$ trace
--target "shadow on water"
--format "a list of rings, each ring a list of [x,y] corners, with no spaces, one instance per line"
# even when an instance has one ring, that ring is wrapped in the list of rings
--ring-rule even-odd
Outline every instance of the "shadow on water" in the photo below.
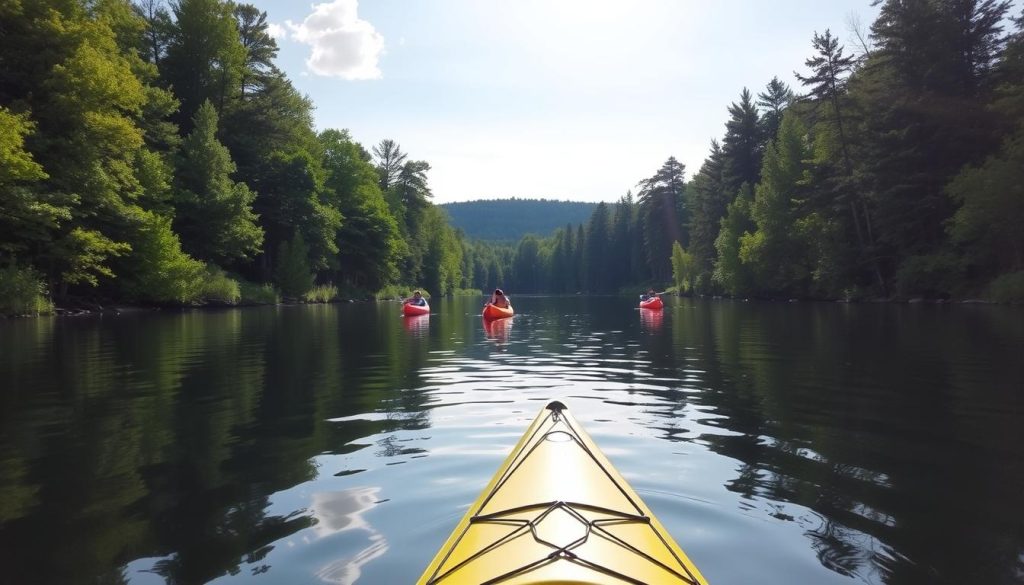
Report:
[[[11,583],[201,583],[211,581],[374,583],[412,581],[546,398],[568,399],[601,445],[714,582],[862,582],[895,585],[1022,582],[1024,572],[1024,311],[1010,307],[767,304],[673,299],[659,315],[637,309],[629,298],[518,298],[515,318],[483,323],[477,299],[437,300],[429,317],[401,318],[397,304],[358,304],[133,315],[113,318],[15,320],[0,325],[0,558]]]

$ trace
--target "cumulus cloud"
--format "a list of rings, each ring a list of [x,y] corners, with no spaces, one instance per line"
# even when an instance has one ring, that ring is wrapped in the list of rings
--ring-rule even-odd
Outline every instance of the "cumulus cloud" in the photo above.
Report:
[[[282,40],[287,38],[287,29],[283,26],[279,24],[273,23],[269,23],[267,32],[270,36],[276,40]]]
[[[358,18],[358,0],[334,0],[327,3],[317,4],[312,7],[313,12],[298,24],[288,21],[286,23],[291,32],[291,38],[312,47],[311,54],[305,62],[310,71],[318,75],[340,77],[349,80],[376,79],[382,76],[378,63],[384,47],[384,39],[369,22]]]

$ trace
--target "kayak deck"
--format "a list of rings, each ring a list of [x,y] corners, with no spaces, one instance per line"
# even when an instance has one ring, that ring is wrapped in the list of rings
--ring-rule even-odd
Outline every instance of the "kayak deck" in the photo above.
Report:
[[[511,317],[514,315],[514,311],[511,305],[506,308],[499,307],[488,302],[483,309],[483,317],[491,320]]]
[[[664,308],[664,303],[660,297],[654,297],[646,301],[641,301],[639,305],[640,308],[647,309],[656,310]]]
[[[421,577],[419,585],[483,584],[548,585],[661,584],[706,585],[706,581],[656,518],[576,422],[562,403],[555,401],[544,408]]]

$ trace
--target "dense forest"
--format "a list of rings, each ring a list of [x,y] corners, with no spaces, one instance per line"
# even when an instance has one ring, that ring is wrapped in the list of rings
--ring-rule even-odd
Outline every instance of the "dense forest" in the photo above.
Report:
[[[701,294],[770,298],[962,298],[980,296],[1002,301],[1024,301],[1024,41],[1024,14],[1010,15],[1011,2],[991,0],[880,0],[880,15],[868,30],[851,30],[857,48],[849,52],[829,30],[812,34],[805,63],[796,72],[801,87],[793,89],[775,78],[756,94],[744,88],[729,109],[723,138],[711,142],[709,154],[697,172],[687,177],[685,167],[673,157],[614,204],[600,204],[586,223],[566,226],[548,239],[526,235],[509,255],[509,287],[520,292],[605,292],[673,282],[680,290]]]
[[[0,313],[31,313],[50,308],[50,296],[168,304],[274,302],[280,297],[328,299],[341,293],[369,295],[395,283],[419,284],[435,294],[448,294],[462,287],[463,242],[431,200],[427,162],[413,159],[392,139],[366,149],[343,130],[314,131],[311,100],[300,94],[274,62],[279,48],[268,32],[267,15],[252,6],[219,0],[139,0],[40,0],[0,3],[0,308]]]
[[[48,311],[51,300],[95,299],[168,304],[275,302],[280,297],[319,299],[372,294],[403,282],[439,294],[504,285],[516,292],[612,292],[631,287],[674,283],[684,292],[772,298],[883,298],[984,296],[998,300],[1024,299],[1024,14],[1010,14],[1011,2],[993,0],[884,0],[870,30],[853,30],[856,48],[849,52],[829,30],[812,35],[805,64],[779,64],[798,68],[799,89],[774,79],[757,94],[744,88],[729,107],[725,132],[694,175],[673,157],[614,204],[599,203],[585,223],[569,222],[549,237],[526,235],[515,246],[467,240],[431,201],[427,161],[414,160],[392,139],[366,148],[341,129],[314,130],[311,104],[274,64],[278,49],[264,14],[252,6],[219,0],[40,0],[0,5],[0,314]]]
[[[589,202],[520,198],[481,200],[441,204],[442,208],[448,213],[451,225],[464,233],[467,239],[515,243],[528,233],[545,236],[551,235],[555,230],[567,224],[578,224],[585,221],[593,212],[597,204]]]

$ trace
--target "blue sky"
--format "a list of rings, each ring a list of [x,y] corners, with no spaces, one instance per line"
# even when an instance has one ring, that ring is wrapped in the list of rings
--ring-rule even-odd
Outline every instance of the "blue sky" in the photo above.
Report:
[[[813,33],[830,28],[852,52],[858,44],[849,29],[852,15],[867,29],[877,13],[868,0],[685,1],[519,0],[502,2],[479,0],[329,0],[313,3],[284,0],[248,0],[266,12],[279,36],[279,66],[315,104],[317,129],[346,128],[367,148],[384,138],[394,138],[411,157],[432,164],[429,176],[436,202],[516,196],[614,202],[673,155],[686,165],[688,177],[699,169],[711,139],[722,137],[728,106],[745,86],[758,93],[775,74],[799,91],[792,72],[803,71]]]

